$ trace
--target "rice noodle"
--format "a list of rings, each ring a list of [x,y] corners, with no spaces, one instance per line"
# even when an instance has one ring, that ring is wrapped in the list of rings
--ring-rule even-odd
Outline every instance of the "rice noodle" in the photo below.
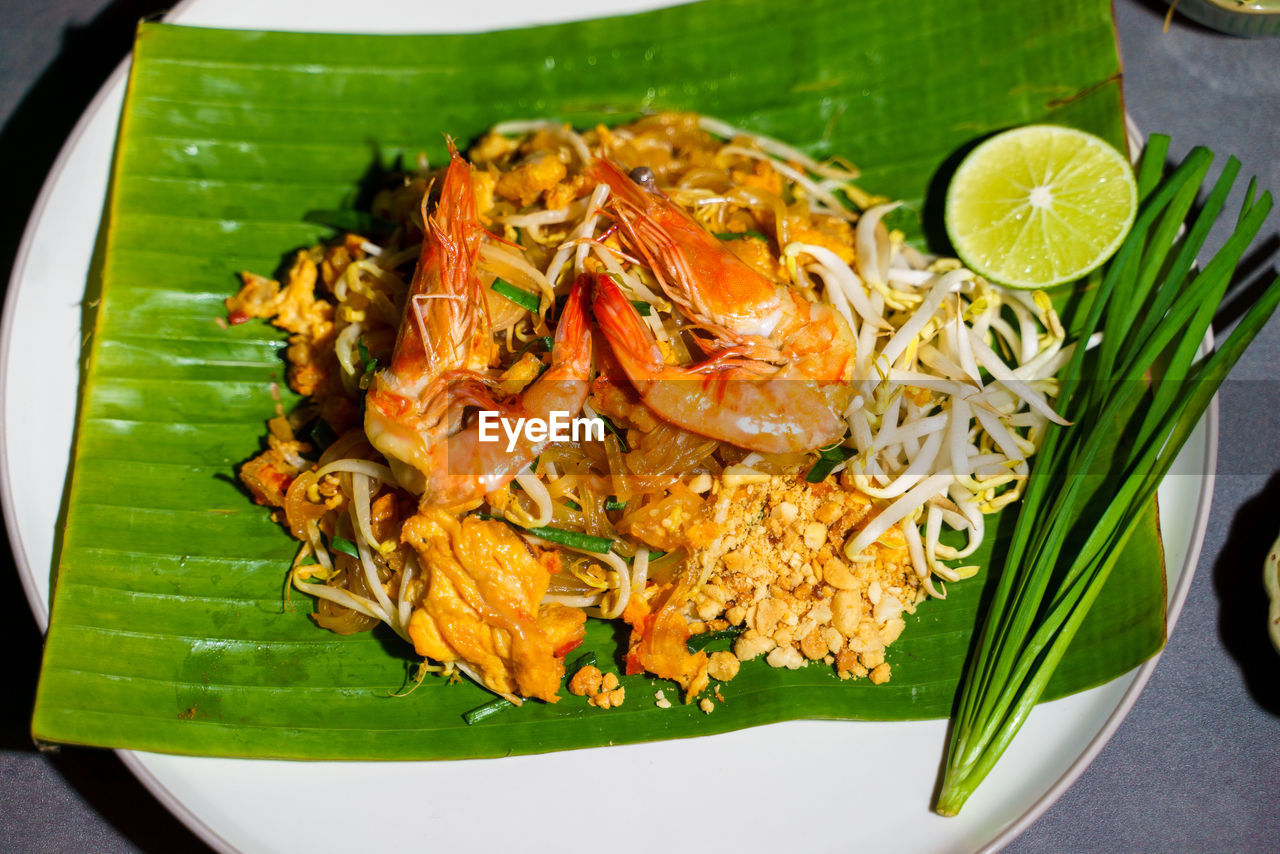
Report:
[[[755,159],[768,160],[772,168],[805,189],[812,198],[822,202],[819,206],[811,203],[811,208],[815,211],[839,217],[852,222],[857,220],[857,215],[848,209],[832,192],[806,176],[803,172],[782,161],[774,160],[769,153],[742,146],[728,145],[721,149],[722,155],[737,155]]]
[[[631,576],[631,585],[634,591],[642,591],[646,585],[649,569],[650,551],[647,547],[639,546],[632,561]]]
[[[811,172],[825,178],[843,181],[852,180],[858,177],[858,170],[818,162],[803,152],[787,144],[768,136],[744,130],[716,118],[699,115],[698,122],[699,127],[724,139],[745,138],[750,140],[762,150],[787,161],[798,163]]]
[[[351,500],[351,509],[357,532],[364,539],[365,543],[374,548],[379,548],[380,544],[372,530],[371,521],[369,478],[361,474],[351,474],[352,493]]]
[[[546,486],[537,475],[527,472],[523,472],[515,476],[516,481],[537,507],[537,515],[518,520],[523,527],[542,527],[551,523],[554,503]]]
[[[316,472],[317,480],[332,472],[344,472],[356,474],[394,484],[395,480],[389,467],[369,460],[350,458],[341,458],[328,463],[320,467]]]
[[[513,285],[518,287],[522,284],[532,285],[540,294],[543,314],[551,306],[555,297],[553,286],[544,273],[533,266],[521,255],[508,247],[487,241],[482,246],[480,252],[480,263],[510,281]]]

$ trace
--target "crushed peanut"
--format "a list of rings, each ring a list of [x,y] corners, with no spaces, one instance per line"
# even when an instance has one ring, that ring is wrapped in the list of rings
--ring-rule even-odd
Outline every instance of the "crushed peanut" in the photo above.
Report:
[[[740,667],[740,661],[730,652],[721,651],[712,653],[709,657],[708,666],[708,676],[720,682],[726,682],[731,680],[738,674]]]
[[[926,596],[899,531],[893,529],[852,562],[844,557],[843,543],[873,511],[866,495],[834,480],[812,485],[794,477],[772,476],[765,482],[714,485],[711,492],[722,535],[691,556],[707,583],[691,605],[692,615],[711,626],[717,618],[745,629],[734,644],[732,656],[716,652],[709,660],[709,675],[721,682],[732,678],[726,659],[745,661],[764,655],[771,666],[797,669],[812,661],[833,661],[840,678],[867,678],[880,685],[891,676],[883,652],[905,629],[904,613],[911,613]]]
[[[625,698],[625,688],[621,687],[616,673],[603,673],[593,665],[586,665],[578,670],[569,682],[568,689],[571,694],[587,697],[589,704],[602,709],[615,708],[622,705]]]
[[[600,691],[602,684],[602,672],[590,664],[579,669],[570,680],[568,687],[570,693],[579,696],[592,696]]]
[[[711,714],[715,706],[714,702],[708,698],[704,698],[699,701],[699,707],[703,712],[705,714]]]

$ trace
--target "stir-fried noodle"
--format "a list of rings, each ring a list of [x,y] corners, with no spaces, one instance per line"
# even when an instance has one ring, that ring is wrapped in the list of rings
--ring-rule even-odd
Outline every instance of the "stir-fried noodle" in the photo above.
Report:
[[[301,546],[290,573],[293,586],[317,598],[316,622],[343,634],[385,623],[426,657],[467,674],[515,702],[529,695],[554,701],[565,652],[581,638],[581,615],[626,620],[635,628],[627,666],[678,680],[691,697],[705,683],[706,662],[683,648],[690,631],[740,626],[739,658],[770,648],[770,664],[833,656],[843,676],[872,672],[900,611],[981,569],[954,563],[974,554],[987,534],[984,516],[1018,500],[1039,437],[1053,413],[1054,374],[1070,355],[1062,325],[1045,295],[998,289],[951,259],[922,254],[886,224],[897,207],[858,188],[856,170],[703,116],[661,115],[582,133],[549,121],[508,122],[492,130],[445,170],[425,165],[376,197],[372,212],[378,230],[300,253],[284,287],[251,274],[229,306],[232,322],[264,316],[290,331],[290,385],[308,399],[296,412],[273,419],[268,451],[245,465],[241,476],[261,503],[274,505]],[[726,567],[752,547],[749,531],[727,536],[736,502],[776,526],[798,524],[812,560],[784,587],[808,603],[766,628],[768,602],[735,589]],[[603,426],[597,437],[504,448],[463,442],[488,404],[512,418],[543,399]],[[859,590],[883,642],[872,651],[842,619],[845,590]],[[900,574],[842,584],[843,573],[873,568]],[[536,653],[552,663],[547,673],[522,672]],[[882,597],[899,603],[885,617]]]

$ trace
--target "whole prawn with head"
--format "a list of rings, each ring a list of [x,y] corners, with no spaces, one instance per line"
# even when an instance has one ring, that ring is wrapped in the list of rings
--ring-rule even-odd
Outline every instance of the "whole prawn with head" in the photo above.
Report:
[[[777,454],[812,451],[843,439],[846,427],[841,414],[848,402],[856,340],[844,318],[830,305],[810,302],[800,294],[765,278],[727,249],[722,242],[656,188],[652,172],[641,167],[628,174],[611,161],[602,159],[592,164],[591,177],[610,186],[609,209],[628,245],[647,263],[667,296],[704,334],[705,361],[685,366],[667,364],[654,336],[614,281],[602,276],[596,282],[593,305],[597,321],[619,363],[644,402],[661,417],[689,430],[759,452]]]
[[[585,282],[576,283],[559,317],[549,367],[516,398],[496,399],[488,372],[496,352],[484,287],[475,267],[485,232],[479,222],[470,168],[450,143],[451,160],[444,177],[438,204],[429,218],[423,201],[424,238],[421,255],[409,288],[390,366],[375,375],[366,397],[365,430],[371,444],[386,457],[401,486],[421,494],[421,505],[461,509],[476,507],[485,495],[507,485],[548,444],[523,437],[514,443],[482,441],[477,418],[466,414],[475,407],[499,412],[505,418],[527,417],[548,419],[553,411],[578,415],[586,399],[591,362],[591,338],[587,329]]]

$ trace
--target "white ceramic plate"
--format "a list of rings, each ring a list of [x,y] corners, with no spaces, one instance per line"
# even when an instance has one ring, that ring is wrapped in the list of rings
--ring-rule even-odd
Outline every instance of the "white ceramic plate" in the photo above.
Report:
[[[491,760],[397,763],[314,763],[198,758],[120,751],[121,758],[162,802],[212,846],[220,851],[393,850],[405,845],[455,852],[492,849],[650,851],[658,847],[830,851],[860,848],[902,851],[966,851],[998,846],[1020,833],[1080,775],[1127,713],[1154,667],[1154,660],[1107,685],[1038,707],[1001,762],[957,818],[943,819],[928,810],[944,746],[945,722],[901,723],[792,722],[696,739]],[[65,145],[44,187],[22,243],[7,297],[0,343],[0,474],[5,518],[30,605],[42,626],[47,625],[53,539],[72,438],[81,339],[80,305],[99,222],[127,71],[123,64],[104,86]],[[343,31],[466,31],[564,20],[670,5],[662,0],[562,0],[540,3],[487,0],[482,15],[472,5],[363,0],[356,15],[346,0],[185,0],[168,19],[190,25]],[[1168,621],[1171,629],[1189,586],[1207,522],[1216,456],[1217,404],[1190,440],[1159,494],[1168,566]]]

